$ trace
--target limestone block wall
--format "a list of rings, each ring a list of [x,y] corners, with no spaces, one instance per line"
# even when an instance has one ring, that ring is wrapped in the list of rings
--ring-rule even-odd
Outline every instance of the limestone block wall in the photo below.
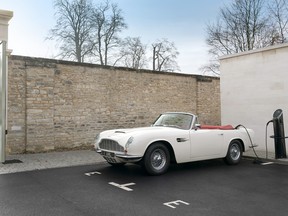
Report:
[[[190,112],[198,114],[201,122],[207,124],[220,124],[220,94],[219,79],[215,78],[192,75],[158,72],[146,70],[135,70],[124,68],[111,67],[47,59],[18,56],[10,56],[8,63],[8,124],[7,147],[8,153],[39,152],[78,148],[89,148],[93,144],[96,134],[104,130],[116,128],[124,128],[148,126],[152,124],[156,117],[161,113],[168,111],[175,111]]]

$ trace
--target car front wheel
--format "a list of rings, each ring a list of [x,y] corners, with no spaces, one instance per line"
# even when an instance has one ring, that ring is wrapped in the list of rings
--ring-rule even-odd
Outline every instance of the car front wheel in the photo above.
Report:
[[[167,170],[170,164],[170,155],[169,151],[165,145],[161,143],[156,143],[152,145],[147,149],[147,150],[144,157],[143,165],[148,174],[153,175],[159,175],[164,174]]]
[[[240,141],[236,140],[233,140],[230,144],[228,149],[227,154],[225,158],[225,162],[230,165],[234,165],[238,164],[241,160],[243,151],[242,149],[242,145],[241,145]]]

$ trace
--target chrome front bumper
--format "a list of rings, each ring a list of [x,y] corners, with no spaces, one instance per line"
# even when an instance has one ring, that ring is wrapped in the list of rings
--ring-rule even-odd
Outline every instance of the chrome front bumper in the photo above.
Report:
[[[142,158],[142,156],[129,155],[124,153],[116,152],[105,151],[100,149],[96,149],[96,152],[100,154],[103,158],[109,162],[114,163],[133,163],[139,162]]]

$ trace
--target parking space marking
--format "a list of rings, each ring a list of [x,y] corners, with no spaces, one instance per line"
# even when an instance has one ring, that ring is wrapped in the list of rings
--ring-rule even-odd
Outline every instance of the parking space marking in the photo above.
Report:
[[[175,200],[177,201],[173,201],[164,203],[162,204],[165,205],[171,208],[175,209],[176,207],[171,204],[173,204],[179,206],[180,204],[181,203],[186,205],[190,205],[190,204],[181,200]]]
[[[126,187],[128,186],[135,185],[135,183],[129,183],[123,184],[121,185],[114,182],[109,182],[109,184],[117,187],[124,190],[129,191],[133,191],[133,189]]]
[[[96,171],[92,172],[89,172],[85,173],[85,175],[90,177],[91,176],[96,174],[101,175],[101,173]]]
[[[263,162],[265,163],[261,163],[261,165],[270,165],[275,163],[273,162]]]

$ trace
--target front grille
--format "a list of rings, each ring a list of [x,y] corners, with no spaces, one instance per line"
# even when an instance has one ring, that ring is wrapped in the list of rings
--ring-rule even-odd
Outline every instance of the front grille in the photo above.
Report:
[[[124,148],[115,141],[108,139],[105,139],[101,140],[101,141],[99,145],[100,149],[113,151],[124,152]]]

